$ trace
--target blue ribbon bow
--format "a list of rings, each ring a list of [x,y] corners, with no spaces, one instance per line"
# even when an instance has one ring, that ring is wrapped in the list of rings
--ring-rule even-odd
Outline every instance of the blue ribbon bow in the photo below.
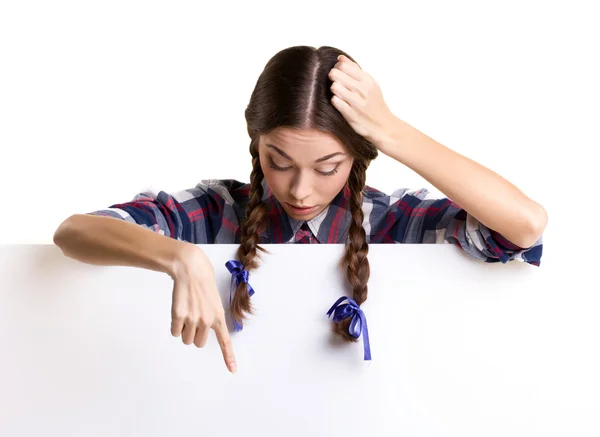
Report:
[[[243,268],[243,265],[239,261],[235,260],[229,260],[225,265],[228,270],[232,275],[230,290],[230,306],[231,306],[233,295],[240,283],[244,282],[248,284],[247,287],[250,298],[255,292],[254,290],[248,282],[249,276],[249,272]],[[241,331],[244,327],[233,318],[235,331]]]
[[[364,313],[357,303],[351,298],[345,296],[338,299],[336,302],[326,314],[330,317],[333,311],[333,322],[339,322],[349,317],[352,317],[348,332],[355,338],[358,339],[362,333],[364,334],[363,338],[364,346],[364,360],[371,360],[370,344],[369,342],[367,322]],[[341,301],[347,299],[349,303],[340,305]]]

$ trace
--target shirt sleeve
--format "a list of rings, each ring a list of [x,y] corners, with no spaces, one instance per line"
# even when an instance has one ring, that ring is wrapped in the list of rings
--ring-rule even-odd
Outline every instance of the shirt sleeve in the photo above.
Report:
[[[543,245],[541,236],[532,246],[525,248],[519,247],[495,231],[487,227],[466,211],[447,197],[437,198],[433,197],[426,188],[415,190],[401,189],[394,192],[389,198],[389,206],[379,221],[380,224],[374,235],[375,239],[392,240],[387,242],[414,244],[419,243],[443,243],[456,245],[472,258],[486,262],[500,262],[504,263],[515,260],[538,266],[540,265]]]
[[[86,213],[90,215],[107,216],[124,220],[139,225],[159,234],[182,241],[186,241],[195,244],[211,244],[223,242],[233,242],[238,228],[238,219],[233,199],[229,191],[229,186],[218,180],[204,180],[192,188],[170,193],[150,187],[141,191],[130,202],[113,204],[107,208]]]

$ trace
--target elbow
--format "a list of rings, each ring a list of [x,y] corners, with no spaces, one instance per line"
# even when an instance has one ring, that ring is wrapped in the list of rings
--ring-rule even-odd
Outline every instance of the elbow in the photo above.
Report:
[[[518,242],[513,242],[523,248],[530,248],[540,239],[546,228],[548,220],[548,215],[546,211],[542,206],[538,204],[534,211],[528,216],[526,231],[522,235]]]
[[[61,245],[62,245],[66,231],[67,225],[68,227],[67,221],[63,221],[54,233],[53,237],[53,241],[54,245],[55,245],[62,249]]]
[[[69,232],[73,227],[73,223],[75,215],[68,218],[61,223],[54,233],[53,238],[53,243],[64,251],[64,247],[63,246]]]

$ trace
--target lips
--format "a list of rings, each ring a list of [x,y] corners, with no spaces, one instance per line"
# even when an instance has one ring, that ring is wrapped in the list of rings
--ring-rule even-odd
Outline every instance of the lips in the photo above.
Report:
[[[290,208],[295,214],[303,215],[311,213],[315,210],[316,210],[316,206],[300,208],[286,202],[287,204]]]

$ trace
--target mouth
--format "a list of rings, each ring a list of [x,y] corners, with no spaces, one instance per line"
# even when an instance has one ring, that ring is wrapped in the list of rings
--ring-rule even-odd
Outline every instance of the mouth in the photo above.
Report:
[[[316,206],[308,207],[298,207],[286,202],[286,203],[294,213],[301,215],[308,214],[312,212],[317,208]]]

